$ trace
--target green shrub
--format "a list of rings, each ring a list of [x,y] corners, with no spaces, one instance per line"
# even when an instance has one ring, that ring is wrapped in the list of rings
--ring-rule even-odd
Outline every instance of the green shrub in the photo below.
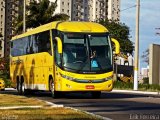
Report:
[[[10,87],[11,85],[11,81],[8,79],[10,78],[9,73],[9,58],[0,58],[0,78],[2,78],[3,79],[5,83],[5,87]]]
[[[143,84],[149,84],[149,77],[145,77],[144,79],[143,77]]]
[[[138,86],[138,90],[147,91],[160,91],[160,85],[154,84],[150,85],[152,84],[139,84]],[[128,89],[126,90],[130,89],[133,89],[133,85],[135,84],[128,82],[128,83],[121,81],[115,81],[114,84],[114,88],[119,89],[126,89],[124,90]]]

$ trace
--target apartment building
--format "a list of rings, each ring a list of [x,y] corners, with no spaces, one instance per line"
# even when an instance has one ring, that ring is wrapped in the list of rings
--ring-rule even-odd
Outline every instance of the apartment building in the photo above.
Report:
[[[120,16],[120,11],[119,13],[120,7],[120,0],[57,0],[57,8],[55,13],[64,13],[70,16],[70,20],[77,21],[95,21],[99,19],[106,19],[106,18],[114,20],[119,20]],[[50,0],[51,2],[55,2],[55,0]]]
[[[141,68],[141,74],[143,78],[145,77],[149,77],[149,66],[146,67],[148,68]]]
[[[5,38],[4,41],[4,57],[8,57],[10,52],[10,39],[12,38],[14,31],[14,29],[13,24],[18,15],[19,14],[23,14],[23,1],[21,0],[4,0],[5,2],[4,6],[5,8],[5,20],[4,18],[5,23],[4,38]]]
[[[120,19],[120,0],[107,0],[108,2],[108,19],[117,20],[119,21]]]
[[[120,0],[57,0],[57,7],[55,13],[64,13],[70,16],[70,20],[75,21],[95,21],[101,18],[102,19],[106,19],[106,18],[115,20],[119,20],[120,16],[119,14],[120,4]],[[4,46],[2,41],[2,46],[3,45],[2,50],[0,50],[0,57],[3,57],[3,52],[5,57],[9,56],[10,51],[10,44],[9,42],[12,36],[13,36],[14,30],[13,24],[15,19],[17,18],[18,14],[23,14],[23,0],[0,0],[0,33],[1,31],[4,37],[0,39],[3,39],[4,41]],[[29,4],[30,0],[26,0],[26,4]],[[51,2],[55,2],[55,0],[50,0]]]
[[[3,57],[4,55],[4,37],[5,23],[5,4],[4,0],[0,0],[0,33],[1,33],[3,37],[0,37],[0,57]]]

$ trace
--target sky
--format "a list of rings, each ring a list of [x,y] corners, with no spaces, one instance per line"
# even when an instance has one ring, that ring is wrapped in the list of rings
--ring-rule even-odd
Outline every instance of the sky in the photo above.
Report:
[[[160,44],[160,35],[155,34],[158,32],[160,33],[160,30],[154,29],[156,28],[160,28],[160,0],[140,0],[140,25],[139,42],[139,49],[140,67],[147,67],[147,64],[143,62],[142,58],[141,57],[143,53],[146,49],[148,49],[150,44]],[[120,14],[121,16],[120,20],[121,22],[126,24],[130,29],[130,36],[132,37],[129,39],[135,43],[135,27],[136,21],[135,23],[136,13],[136,7],[131,7],[137,4],[136,3],[137,0],[121,0],[121,6],[120,10],[121,10]]]

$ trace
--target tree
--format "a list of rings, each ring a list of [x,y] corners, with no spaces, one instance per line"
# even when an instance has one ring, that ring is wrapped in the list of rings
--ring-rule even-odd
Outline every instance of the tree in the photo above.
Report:
[[[110,36],[118,40],[120,44],[121,52],[126,53],[130,53],[131,55],[134,49],[133,42],[129,40],[129,34],[130,36],[129,31],[129,27],[124,24],[120,23],[115,20],[111,20],[105,19],[107,20],[100,19],[98,22],[103,25],[109,30],[110,34]]]
[[[56,14],[54,15],[55,10],[57,6],[57,0],[55,2],[51,2],[48,0],[32,0],[28,6],[25,8],[27,8],[26,23],[26,28],[34,28],[47,23],[54,21],[64,20],[68,20],[69,18],[69,16],[65,14]],[[22,15],[19,15],[17,19],[16,20],[15,24],[16,28],[16,33],[19,33],[19,31],[22,31],[23,27],[23,19]]]
[[[143,60],[143,62],[147,63],[149,66],[149,49],[148,49],[144,51],[141,57]]]

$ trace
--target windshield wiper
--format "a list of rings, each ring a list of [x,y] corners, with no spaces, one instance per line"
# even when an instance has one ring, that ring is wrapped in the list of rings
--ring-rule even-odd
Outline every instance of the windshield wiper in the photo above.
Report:
[[[64,66],[62,67],[65,69],[75,71],[77,72],[79,70],[74,69]]]

